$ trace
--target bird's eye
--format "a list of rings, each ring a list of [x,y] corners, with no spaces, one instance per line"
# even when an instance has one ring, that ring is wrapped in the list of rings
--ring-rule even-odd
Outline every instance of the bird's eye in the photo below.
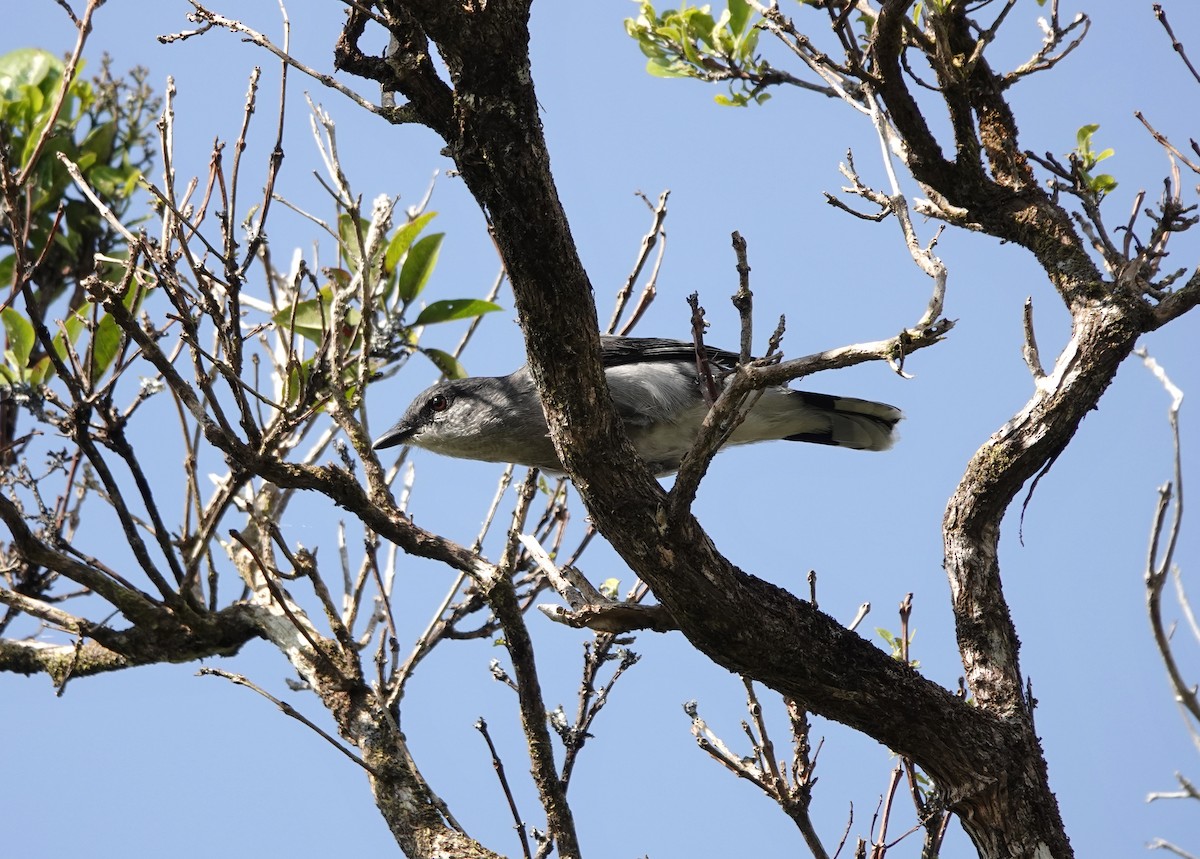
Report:
[[[448,408],[449,404],[447,398],[441,394],[436,394],[428,401],[428,408],[434,412],[443,412]]]

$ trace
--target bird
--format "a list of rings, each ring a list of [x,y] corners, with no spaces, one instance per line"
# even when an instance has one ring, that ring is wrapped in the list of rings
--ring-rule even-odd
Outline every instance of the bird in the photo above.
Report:
[[[447,456],[480,461],[514,463],[558,473],[565,471],[553,447],[536,386],[527,364],[505,377],[470,377],[441,381],[418,395],[395,424],[372,443],[375,451],[406,444]],[[698,369],[694,343],[669,338],[601,336],[601,356],[613,403],[635,448],[657,477],[673,474],[690,448],[710,407],[704,395],[708,381]],[[724,446],[775,440],[799,441],[861,450],[880,451],[891,448],[902,412],[894,405],[774,386],[767,388]],[[710,372],[719,390],[740,361],[737,353],[705,346]]]

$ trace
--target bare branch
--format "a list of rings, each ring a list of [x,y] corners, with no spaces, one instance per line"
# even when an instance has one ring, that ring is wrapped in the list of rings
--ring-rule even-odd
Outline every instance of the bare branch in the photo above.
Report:
[[[243,35],[250,42],[269,51],[285,63],[330,89],[337,91],[368,112],[384,115],[385,111],[377,105],[373,104],[329,75],[317,71],[294,58],[284,49],[277,46],[266,36],[238,21],[213,12],[194,0],[188,0],[196,11],[189,14],[188,20],[202,24],[199,29],[160,36],[159,41],[166,44],[202,35],[215,26]]]
[[[641,195],[643,200],[652,211],[652,225],[643,237],[636,260],[630,274],[616,296],[616,305],[605,331],[610,334],[615,333],[632,293],[633,287],[641,275],[652,249],[658,246],[658,254],[651,273],[644,286],[630,319],[621,330],[622,335],[628,334],[654,299],[656,292],[656,281],[666,248],[666,233],[663,227],[667,213],[666,206],[670,191],[665,189],[660,195],[657,203],[652,205],[645,196]]]
[[[518,833],[520,845],[525,859],[531,859],[531,855],[523,821],[516,805],[515,799],[507,780],[503,764],[489,733],[486,721],[481,716],[475,723],[475,727],[483,737],[488,747],[494,769],[497,775],[514,821],[514,830]]]
[[[244,676],[211,667],[203,667],[197,672],[197,676],[212,676],[221,677],[237,685],[250,689],[270,701],[286,715],[300,722],[309,728],[353,762],[378,779],[379,775],[371,766],[355,755],[351,751],[289,704],[273,696]]]

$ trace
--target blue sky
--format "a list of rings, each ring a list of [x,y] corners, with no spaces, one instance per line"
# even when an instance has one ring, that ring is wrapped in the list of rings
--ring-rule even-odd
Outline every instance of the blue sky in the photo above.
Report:
[[[881,181],[878,147],[868,125],[844,106],[803,92],[782,92],[760,109],[720,109],[704,84],[650,78],[621,25],[634,3],[539,3],[533,14],[534,72],[556,179],[604,319],[634,259],[650,215],[633,193],[672,190],[660,294],[638,333],[687,337],[686,294],[699,289],[717,346],[737,343],[732,229],[748,239],[758,332],[786,313],[788,355],[890,336],[921,316],[931,285],[910,260],[894,223],[872,225],[832,210],[820,194],[845,184],[836,167],[850,147],[866,181]],[[722,550],[739,566],[804,595],[807,570],[817,570],[821,608],[848,622],[864,600],[875,607],[860,629],[899,628],[894,606],[914,592],[915,655],[928,677],[953,688],[960,673],[941,558],[941,512],[971,453],[1022,405],[1032,389],[1021,355],[1021,308],[1032,295],[1043,360],[1048,364],[1065,341],[1069,319],[1028,253],[975,235],[947,230],[937,248],[950,270],[946,314],[959,322],[946,342],[911,358],[908,382],[875,364],[802,381],[805,388],[892,402],[908,413],[896,449],[877,455],[799,445],[762,445],[721,454],[701,488],[696,510]],[[156,666],[72,683],[60,700],[45,678],[0,677],[0,723],[7,751],[0,791],[13,856],[172,854],[179,857],[343,850],[376,855],[396,849],[359,770],[260,698],[185,666]],[[1156,488],[1171,475],[1166,393],[1140,364],[1131,360],[1030,501],[1020,542],[1015,514],[1004,522],[1002,567],[1054,786],[1078,856],[1135,855],[1156,835],[1200,850],[1200,823],[1189,805],[1144,802],[1148,791],[1172,789],[1176,769],[1200,779],[1200,765],[1149,639],[1141,574]],[[708,723],[741,750],[741,682],[692,652],[679,635],[642,635],[633,647],[644,659],[619,683],[582,756],[572,788],[583,848],[592,857],[793,856],[804,853],[797,831],[772,803],[697,751],[680,704],[696,698]],[[1156,200],[1167,160],[1132,115],[1136,109],[1181,145],[1194,135],[1200,88],[1188,78],[1146,3],[1096,3],[1091,35],[1073,58],[1011,91],[1025,148],[1064,156],[1081,124],[1100,123],[1096,142],[1117,152],[1105,166],[1121,183],[1104,205],[1112,226],[1124,222],[1137,189]],[[489,677],[487,661],[505,654],[485,641],[439,648],[412,680],[403,726],[427,777],[471,834],[500,852],[519,853],[484,746],[471,725],[482,714],[502,747],[526,819],[539,824],[511,693]],[[176,171],[204,177],[213,138],[236,138],[250,69],[261,64],[264,82],[246,161],[261,172],[274,137],[277,62],[223,31],[164,47],[154,36],[189,28],[186,3],[110,2],[99,11],[87,56],[110,52],[118,69],[145,64],[156,88],[176,80]],[[451,166],[431,131],[390,126],[292,72],[280,192],[309,210],[330,210],[311,172],[319,169],[303,92],[331,111],[349,180],[366,201],[387,192],[415,204],[435,173]],[[814,736],[825,737],[813,810],[819,833],[835,845],[853,804],[855,834],[864,834],[893,762],[886,748],[817,719]],[[417,454],[412,509],[418,523],[469,544],[490,500],[501,468]],[[499,268],[477,208],[458,179],[438,175],[432,204],[447,235],[430,296],[483,296]],[[1183,405],[1185,465],[1200,449],[1193,399],[1200,391],[1200,316],[1193,314],[1142,342],[1192,398]],[[531,615],[547,702],[573,708],[583,636]],[[403,561],[397,605],[402,641],[414,641],[453,575],[431,564]],[[463,359],[474,374],[505,374],[524,360],[510,292]],[[310,3],[291,7],[293,52],[318,70],[330,71],[341,6]],[[74,36],[59,7],[45,0],[25,6],[0,34],[0,52],[28,44],[65,52]],[[290,666],[265,643],[217,665],[246,675],[327,725],[317,702],[284,687]],[[416,361],[368,394],[373,427],[382,430],[436,372]],[[314,499],[296,506],[284,534],[333,560],[337,512]],[[996,48],[997,64],[1015,64],[1039,47],[1036,3],[1018,3]],[[302,219],[276,211],[270,233],[277,260],[320,239]],[[1200,10],[1185,0],[1165,0],[1177,33],[1200,59]],[[279,38],[277,4],[257,2],[217,8]],[[583,563],[592,580],[632,578],[612,552],[599,545]],[[1200,601],[1200,559],[1194,515],[1177,556]],[[1195,268],[1199,234],[1176,236],[1168,266]],[[145,427],[145,440],[167,475],[180,466]],[[764,692],[777,745],[785,739],[782,705]],[[1200,648],[1180,635],[1189,676],[1200,679]],[[453,347],[461,328],[428,331],[428,345]],[[97,526],[93,553],[120,557]],[[948,856],[969,851],[960,832]]]

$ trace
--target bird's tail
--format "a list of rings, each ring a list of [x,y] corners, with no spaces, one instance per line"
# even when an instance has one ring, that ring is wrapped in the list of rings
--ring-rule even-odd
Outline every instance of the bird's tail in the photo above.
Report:
[[[839,446],[860,450],[880,451],[889,449],[896,439],[895,428],[904,415],[895,407],[882,403],[853,398],[790,390],[789,399],[800,398],[803,430],[783,437],[788,440]]]

